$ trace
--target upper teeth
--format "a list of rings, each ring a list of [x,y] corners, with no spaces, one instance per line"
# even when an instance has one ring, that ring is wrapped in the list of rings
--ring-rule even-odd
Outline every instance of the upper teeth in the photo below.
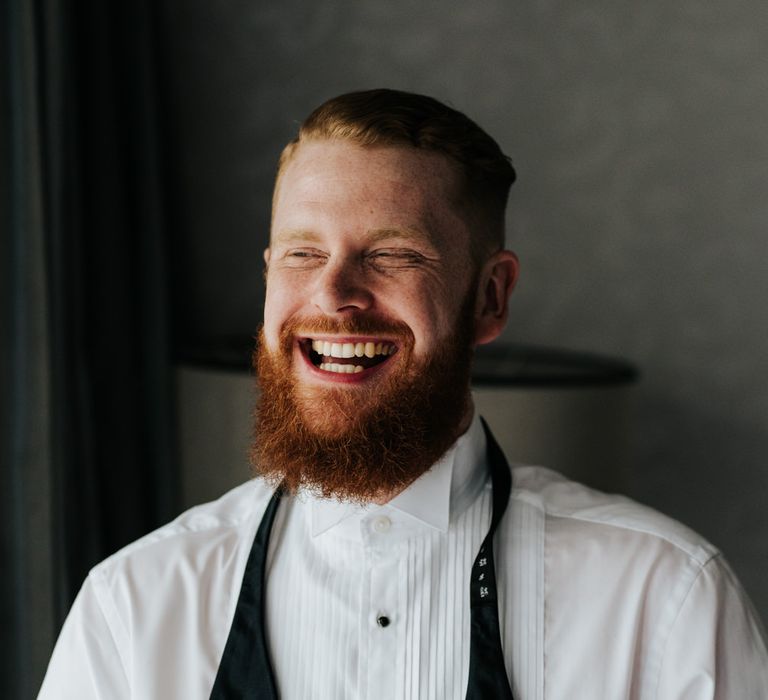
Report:
[[[395,348],[394,345],[384,342],[335,343],[321,340],[312,340],[312,349],[320,355],[341,358],[363,357],[364,356],[371,358],[377,355],[388,355],[393,353]]]

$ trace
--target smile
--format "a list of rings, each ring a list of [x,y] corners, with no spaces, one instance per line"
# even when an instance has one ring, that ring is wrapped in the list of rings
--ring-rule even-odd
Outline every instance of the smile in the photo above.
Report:
[[[396,345],[388,341],[338,342],[307,338],[301,342],[302,348],[314,366],[324,371],[341,374],[355,374],[380,364],[384,362],[397,351]]]

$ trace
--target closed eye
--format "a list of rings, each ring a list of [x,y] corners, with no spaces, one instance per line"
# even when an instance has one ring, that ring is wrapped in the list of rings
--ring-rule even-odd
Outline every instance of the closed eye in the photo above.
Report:
[[[286,251],[282,256],[283,263],[290,267],[302,267],[323,262],[326,258],[326,254],[320,250],[312,248],[294,248]]]
[[[394,248],[390,249],[378,249],[369,253],[366,257],[366,260],[375,267],[380,268],[393,269],[409,267],[416,267],[428,262],[428,259],[421,253],[411,249]]]

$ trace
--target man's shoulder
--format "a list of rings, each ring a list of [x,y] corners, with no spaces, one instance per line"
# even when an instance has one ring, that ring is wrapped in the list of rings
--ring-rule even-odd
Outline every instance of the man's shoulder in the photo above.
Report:
[[[91,572],[91,577],[102,579],[124,574],[132,569],[144,571],[159,567],[166,569],[179,562],[187,566],[191,562],[203,567],[206,560],[223,556],[243,546],[245,540],[251,537],[272,493],[270,487],[260,479],[252,479],[234,488],[213,501],[195,506],[185,511],[173,520],[124,547],[97,565]]]
[[[606,539],[616,535],[619,541],[651,542],[666,543],[670,548],[702,565],[718,554],[718,550],[703,537],[685,525],[651,508],[622,495],[605,493],[571,480],[555,471],[541,467],[519,466],[514,468],[513,498],[540,513],[548,528],[554,532],[569,530],[583,531]]]

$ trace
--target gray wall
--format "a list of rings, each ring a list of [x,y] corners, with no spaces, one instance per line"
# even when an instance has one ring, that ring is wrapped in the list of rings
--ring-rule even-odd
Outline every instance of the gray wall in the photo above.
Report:
[[[634,392],[629,494],[682,519],[723,548],[765,617],[768,613],[768,317],[765,304],[768,293],[768,195],[768,4],[760,0],[651,0],[647,2],[460,1],[211,2],[162,0],[166,73],[175,157],[177,258],[183,262],[184,322],[208,334],[246,333],[259,323],[262,300],[260,255],[267,236],[270,186],[277,153],[309,110],[329,95],[356,88],[388,86],[430,93],[465,111],[496,136],[519,170],[510,213],[510,245],[520,253],[524,272],[513,305],[507,339],[625,356],[640,365],[645,376]]]

